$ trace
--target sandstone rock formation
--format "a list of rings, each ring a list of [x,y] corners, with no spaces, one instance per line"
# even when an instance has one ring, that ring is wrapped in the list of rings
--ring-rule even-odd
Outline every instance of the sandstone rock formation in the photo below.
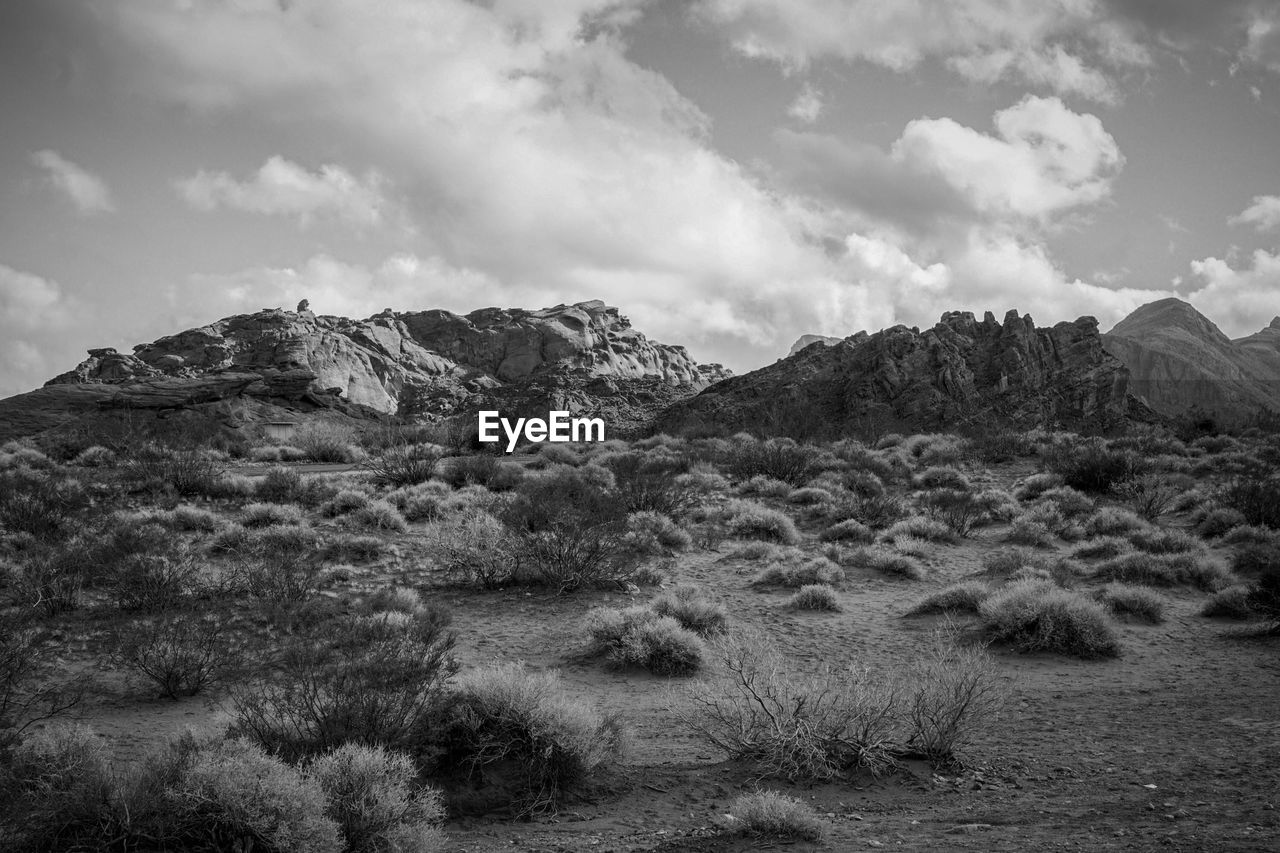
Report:
[[[633,427],[656,409],[729,375],[718,365],[698,365],[682,347],[651,342],[614,309],[597,300],[539,310],[486,308],[461,316],[442,310],[398,313],[387,310],[364,321],[273,309],[228,318],[135,347],[131,355],[108,348],[90,350],[85,361],[46,384],[82,388],[97,408],[179,409],[229,400],[251,399],[296,409],[335,408],[352,415],[395,414],[411,402],[415,413],[434,417],[494,406],[518,414],[557,408],[597,412],[602,406]],[[46,393],[40,400],[68,399],[66,392],[59,396]]]
[[[1030,318],[1011,310],[1000,323],[989,311],[980,322],[969,312],[948,312],[934,328],[923,331],[899,325],[873,334],[862,332],[828,347],[810,346],[763,369],[721,382],[671,408],[659,421],[667,429],[713,424],[728,429],[752,429],[801,437],[833,437],[886,429],[952,430],[997,424],[1099,429],[1117,426],[1131,419],[1151,419],[1154,414],[1128,393],[1128,369],[1103,349],[1095,318],[1089,317],[1038,329]]]
[[[1130,368],[1132,391],[1164,416],[1176,417],[1197,411],[1228,422],[1240,422],[1265,411],[1280,412],[1280,318],[1274,319],[1268,327],[1246,338],[1232,340],[1189,304],[1172,297],[1141,306],[1102,337],[1105,348]]]

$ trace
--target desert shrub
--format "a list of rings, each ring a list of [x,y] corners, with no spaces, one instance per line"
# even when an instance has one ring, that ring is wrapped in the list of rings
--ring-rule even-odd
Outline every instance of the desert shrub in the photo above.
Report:
[[[953,467],[935,466],[927,469],[914,477],[913,483],[915,488],[924,490],[939,489],[945,489],[957,491],[969,491],[971,486],[967,478],[959,471]]]
[[[274,467],[267,470],[264,475],[255,482],[254,489],[254,494],[259,500],[277,503],[290,503],[298,500],[303,488],[303,475],[297,470],[284,467]]]
[[[755,837],[793,839],[818,842],[823,839],[827,831],[826,825],[808,805],[799,800],[775,791],[759,791],[738,796],[729,806],[730,825],[735,831]]]
[[[14,603],[49,617],[81,607],[86,584],[86,567],[82,558],[67,546],[41,549],[24,557],[19,564],[8,567],[1,578],[8,587]],[[7,568],[0,562],[0,572]]]
[[[179,613],[162,618],[132,622],[122,634],[112,655],[113,663],[150,680],[159,690],[161,696],[174,699],[199,693],[221,681],[238,666],[243,655],[243,647],[235,638],[224,615]]]
[[[696,586],[680,584],[654,598],[647,606],[656,614],[673,618],[684,628],[704,637],[708,637],[725,632],[728,624],[728,614],[724,605],[707,597]]]
[[[435,472],[442,451],[437,445],[401,443],[388,446],[370,456],[361,466],[380,484],[396,487],[412,486],[429,480]]]
[[[20,469],[0,472],[0,529],[16,532],[28,533],[38,538],[51,539],[66,535],[81,521],[90,504],[89,494],[78,480],[53,474]]]
[[[1005,493],[993,490],[978,492],[945,488],[936,488],[924,492],[917,497],[917,502],[931,518],[943,524],[958,536],[967,537],[975,528],[1016,511],[1016,503]]]
[[[179,531],[210,533],[215,532],[222,528],[224,523],[218,515],[212,511],[189,505],[182,505],[175,508],[169,512],[164,520],[166,524]]]
[[[707,495],[727,491],[730,485],[728,480],[717,470],[713,464],[706,462],[698,462],[691,466],[687,472],[677,475],[674,483],[679,487],[698,495]]]
[[[1256,581],[1249,588],[1247,602],[1250,608],[1271,623],[1270,630],[1272,634],[1280,633],[1280,563],[1273,563],[1263,569]]]
[[[1040,548],[1048,548],[1053,547],[1055,538],[1054,531],[1045,523],[1025,515],[1014,519],[1010,528],[1005,537],[1005,541],[1015,544]]]
[[[432,788],[415,786],[418,771],[409,755],[375,747],[345,744],[311,762],[307,769],[326,796],[326,814],[339,826],[348,853],[429,853],[443,848],[444,838],[438,826],[446,816],[441,794]]]
[[[983,570],[987,575],[998,578],[1006,578],[1025,566],[1033,564],[1037,559],[1036,555],[1019,548],[1002,548],[987,553],[983,558],[982,563]]]
[[[1280,528],[1280,473],[1273,467],[1254,464],[1247,473],[1236,476],[1221,489],[1218,495],[1218,502],[1224,507],[1237,510],[1243,514],[1248,524],[1262,526],[1273,529]]]
[[[832,612],[838,612],[842,609],[837,591],[831,585],[820,583],[818,584],[808,584],[801,587],[791,597],[788,602],[789,606],[796,609]]]
[[[849,519],[830,526],[822,531],[819,536],[820,541],[827,542],[854,542],[862,544],[868,544],[874,540],[875,534],[865,525],[854,519]]]
[[[117,455],[109,449],[100,445],[92,445],[77,454],[70,464],[80,467],[109,467],[115,465],[117,461]]]
[[[509,491],[517,487],[524,476],[524,469],[517,464],[489,454],[475,454],[477,455],[451,457],[440,462],[437,475],[443,481],[454,487],[477,485],[496,491]],[[551,462],[559,462],[554,451],[550,457],[544,451],[539,457]],[[553,448],[570,453],[578,463],[576,456],[561,446],[548,444],[543,448]]]
[[[676,524],[667,516],[654,511],[631,512],[626,521],[627,532],[626,538],[629,545],[638,552],[644,554],[658,554],[677,551],[687,551],[692,545],[692,537],[688,532]]]
[[[613,474],[613,486],[617,499],[626,512],[656,512],[672,517],[679,517],[694,507],[699,501],[698,493],[690,486],[679,481],[679,475],[687,463],[686,459],[654,453],[632,452],[613,453],[601,457],[603,467]]]
[[[557,671],[532,672],[519,662],[498,664],[470,671],[460,678],[451,696],[450,711],[442,731],[443,753],[440,770],[462,775],[476,783],[506,787],[507,799],[523,814],[555,813],[566,793],[588,781],[593,774],[615,762],[622,752],[622,729],[617,719],[600,714],[563,690]]]
[[[362,612],[369,614],[386,613],[404,613],[412,615],[423,609],[423,604],[420,593],[416,589],[409,587],[392,587],[378,590],[366,597],[362,603]]]
[[[894,767],[903,686],[867,668],[825,666],[811,674],[797,673],[762,635],[729,636],[716,648],[720,665],[717,678],[696,684],[688,690],[689,706],[673,708],[680,720],[699,737],[734,760],[749,762],[765,776],[778,776],[793,780],[830,780],[864,768],[878,773]]]
[[[880,540],[887,542],[893,542],[901,538],[908,537],[920,539],[930,542],[952,544],[957,541],[957,534],[945,524],[935,519],[924,516],[912,516],[897,522],[880,534]]]
[[[810,446],[797,444],[789,439],[769,439],[762,441],[735,442],[720,463],[732,474],[742,480],[747,480],[758,475],[785,482],[793,486],[801,486],[814,475],[820,451]]]
[[[1233,579],[1229,571],[1203,557],[1199,558],[1184,554],[1160,555],[1144,553],[1132,553],[1118,556],[1099,564],[1094,572],[1098,579],[1167,587],[1185,585],[1208,591],[1213,591],[1229,584]]]
[[[1196,525],[1195,530],[1197,534],[1206,539],[1218,538],[1224,536],[1234,528],[1248,523],[1244,514],[1236,509],[1224,507],[1217,507],[1206,512]]]
[[[1006,462],[1018,457],[1030,455],[1033,450],[1033,446],[1024,433],[996,428],[979,430],[965,440],[963,451],[972,458],[988,463]]]
[[[978,608],[988,638],[993,642],[1007,645],[1020,652],[1053,652],[1087,659],[1113,657],[1120,653],[1119,641],[1103,607],[1082,594],[1059,588],[1050,582],[1026,580],[1012,583],[989,596]]]
[[[1117,496],[1126,501],[1141,518],[1154,522],[1171,510],[1176,501],[1185,490],[1166,478],[1153,474],[1147,474],[1117,485],[1114,490]]]
[[[300,448],[288,445],[261,445],[250,448],[248,457],[251,462],[297,462],[305,460],[307,456],[306,452]]]
[[[613,667],[639,667],[661,676],[681,676],[693,674],[702,665],[705,649],[700,636],[683,626],[673,617],[661,615],[644,606],[634,606],[623,610],[596,608],[589,612],[584,622],[584,632],[587,636],[587,655],[594,657],[603,656]]]
[[[80,700],[76,689],[64,689],[53,682],[49,677],[53,662],[40,646],[37,633],[14,618],[7,618],[0,625],[0,761],[27,729],[34,725],[58,716],[72,708]],[[0,796],[3,787],[0,782]]]
[[[250,529],[281,525],[305,525],[306,520],[300,508],[296,506],[286,504],[268,503],[252,503],[244,507],[239,518],[239,523],[244,527]]]
[[[1046,492],[1062,486],[1064,481],[1061,476],[1053,473],[1043,472],[1029,476],[1015,488],[1014,495],[1017,499],[1025,501],[1035,500]]]
[[[351,429],[331,424],[319,423],[309,423],[296,430],[292,440],[307,458],[316,463],[351,463],[359,461],[362,454],[359,448],[354,442],[354,437]]]
[[[215,491],[217,482],[223,470],[220,464],[199,451],[172,449],[153,444],[146,444],[134,451],[124,467],[126,478],[137,488],[148,490],[170,490],[182,497],[199,496]]]
[[[1060,475],[1066,485],[1084,492],[1099,494],[1108,492],[1142,473],[1143,460],[1135,452],[1111,450],[1101,440],[1093,439],[1074,442],[1056,443],[1045,448],[1042,452],[1043,463],[1052,472]]]
[[[799,544],[800,536],[791,519],[783,513],[752,501],[733,499],[726,506],[728,529],[733,535],[746,538],[757,538],[775,541],[789,545]]]
[[[974,730],[992,718],[1004,704],[1005,690],[994,661],[983,647],[958,643],[955,631],[944,629],[933,634],[927,652],[908,666],[905,675],[907,684],[903,715],[907,733],[906,748],[912,753],[923,756],[936,764],[955,764],[959,751],[970,742]]]
[[[1200,614],[1205,617],[1244,620],[1252,618],[1256,615],[1249,602],[1249,587],[1244,584],[1235,584],[1224,588],[1210,596],[1201,609]]]
[[[1164,612],[1168,604],[1166,598],[1148,587],[1117,582],[1111,582],[1095,593],[1095,598],[1114,614],[1121,616],[1129,616],[1151,624],[1158,624],[1164,621]]]
[[[1124,535],[1134,531],[1146,529],[1150,526],[1148,522],[1129,510],[1113,507],[1105,507],[1100,509],[1084,522],[1083,527],[1085,534],[1090,537],[1105,535]]]
[[[453,582],[465,585],[474,585],[486,589],[500,588],[511,582],[519,560],[511,535],[497,518],[486,512],[477,510],[446,519],[432,526],[427,535],[429,553]]]
[[[347,742],[407,750],[427,736],[437,720],[444,687],[458,668],[452,652],[456,638],[448,628],[448,615],[432,608],[414,614],[393,613],[346,617],[327,625],[323,636],[302,639],[285,650],[281,672],[275,679],[233,693],[235,720],[230,733],[249,738],[287,761],[327,752]]]
[[[793,487],[789,483],[762,475],[756,475],[743,482],[738,488],[738,492],[745,495],[757,495],[762,497],[785,498],[791,493]]]
[[[1148,553],[1159,554],[1184,553],[1198,550],[1200,546],[1199,542],[1181,530],[1154,529],[1141,529],[1130,532],[1127,538],[1137,549]]]
[[[1112,558],[1131,550],[1131,543],[1125,538],[1110,536],[1102,536],[1095,539],[1089,540],[1077,546],[1073,552],[1074,557],[1086,559],[1103,559]]]
[[[190,555],[178,553],[131,554],[113,564],[107,583],[108,594],[120,609],[130,611],[156,611],[174,607],[201,591],[201,568]]]
[[[240,533],[224,544],[235,561],[228,578],[232,588],[275,604],[284,604],[303,601],[318,591],[325,579],[324,561],[318,537],[312,529],[294,526],[284,526],[247,530],[240,528]],[[230,529],[219,535],[218,540],[231,533]]]
[[[367,493],[353,489],[340,489],[331,499],[323,503],[320,507],[321,515],[331,518],[345,515],[364,508],[368,505],[371,498]]]
[[[876,547],[856,550],[850,559],[852,563],[877,571],[883,574],[914,580],[922,580],[927,576],[927,572],[917,559],[909,555],[887,551]]]
[[[977,613],[981,604],[989,596],[991,591],[986,584],[978,581],[966,581],[946,587],[927,596],[909,610],[906,615],[911,616],[945,613]]]
[[[1269,566],[1280,563],[1280,542],[1272,541],[1267,541],[1263,543],[1252,543],[1243,545],[1232,555],[1231,564],[1234,571],[1243,574],[1254,574],[1266,570]]]
[[[853,518],[875,529],[883,529],[902,519],[908,515],[908,511],[903,501],[897,497],[887,494],[882,494],[877,496],[864,496],[854,495],[841,503],[840,512],[847,518]]]
[[[326,541],[319,554],[319,559],[323,562],[354,563],[368,563],[376,561],[396,552],[395,546],[382,537],[368,534],[357,534],[344,532],[336,534]]]
[[[1256,545],[1267,546],[1280,545],[1280,532],[1261,526],[1245,524],[1231,529],[1221,540],[1221,545],[1240,546],[1247,546]]]
[[[1088,496],[1068,486],[1059,486],[1045,491],[1037,498],[1037,502],[1051,505],[1063,518],[1070,519],[1086,515],[1094,510],[1094,502]]]
[[[352,512],[345,517],[344,522],[346,526],[358,529],[373,531],[385,531],[403,533],[408,531],[408,523],[396,508],[387,501],[377,499],[369,502],[363,507]]]
[[[780,586],[790,588],[797,588],[812,584],[838,585],[844,581],[844,571],[829,559],[822,557],[816,557],[801,561],[778,560],[765,568],[752,582],[752,586],[759,587]]]
[[[796,505],[807,506],[814,506],[829,503],[835,499],[832,493],[826,489],[813,486],[807,486],[793,490],[787,497],[788,502]]]
[[[738,545],[722,558],[722,560],[773,561],[799,555],[799,550],[793,547],[784,547],[772,542],[752,541]]]

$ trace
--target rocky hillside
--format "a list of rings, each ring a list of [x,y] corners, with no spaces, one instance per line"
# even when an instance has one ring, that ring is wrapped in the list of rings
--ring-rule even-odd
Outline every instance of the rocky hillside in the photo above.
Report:
[[[1131,389],[1155,410],[1173,418],[1187,413],[1194,408],[1229,422],[1246,419],[1265,409],[1280,413],[1280,318],[1274,319],[1268,327],[1248,337],[1232,340],[1188,303],[1171,297],[1140,307],[1103,336],[1104,348],[1126,364],[1132,374]]]
[[[1131,419],[1150,420],[1155,414],[1128,393],[1129,370],[1104,350],[1095,318],[1089,317],[1038,329],[1030,317],[1010,311],[1000,323],[989,311],[981,321],[969,312],[948,312],[935,327],[924,331],[899,325],[873,334],[862,332],[829,346],[808,346],[768,367],[719,383],[669,409],[659,423],[667,429],[713,424],[729,429],[758,429],[796,436],[839,436],[886,429],[945,430],[998,423],[1021,427],[1044,425],[1094,429],[1112,427]]]
[[[493,407],[515,414],[543,412],[550,408],[604,413],[610,422],[625,426],[648,420],[656,410],[729,375],[718,365],[698,365],[682,347],[651,342],[614,309],[597,300],[540,310],[486,308],[462,316],[443,310],[382,314],[360,320],[273,309],[228,318],[135,347],[132,354],[93,348],[85,361],[37,391],[0,402],[0,422],[16,420],[25,406],[25,429],[31,429],[33,410],[50,410],[38,423],[58,419],[58,413],[110,408],[173,410],[201,406],[239,409],[247,416],[280,417],[280,411],[336,410],[358,417],[409,411],[432,417]]]

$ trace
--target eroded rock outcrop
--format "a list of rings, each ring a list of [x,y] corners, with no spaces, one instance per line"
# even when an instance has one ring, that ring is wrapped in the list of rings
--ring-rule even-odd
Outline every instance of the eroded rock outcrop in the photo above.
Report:
[[[1129,370],[1103,349],[1095,318],[1089,317],[1038,329],[1030,317],[1010,311],[1000,323],[989,311],[981,321],[969,312],[948,312],[934,328],[922,331],[900,325],[871,334],[861,332],[831,346],[810,346],[763,369],[721,382],[696,396],[675,404],[659,421],[667,429],[713,423],[727,429],[756,429],[783,434],[832,437],[883,429],[933,430],[999,423],[1020,427],[1045,426],[1103,429],[1134,419],[1150,419],[1154,414],[1128,393]]]
[[[575,411],[595,410],[598,397],[638,415],[701,389],[729,374],[717,365],[698,365],[682,347],[651,342],[614,309],[597,300],[539,310],[486,308],[461,316],[444,310],[398,313],[388,310],[362,321],[275,309],[235,316],[135,347],[131,355],[95,348],[78,367],[49,381],[48,385],[111,385],[112,393],[94,392],[99,405],[144,408],[176,408],[234,397],[252,397],[311,406],[346,406],[381,414],[400,412],[410,400],[416,414],[445,415],[494,403],[531,411],[557,406]]]

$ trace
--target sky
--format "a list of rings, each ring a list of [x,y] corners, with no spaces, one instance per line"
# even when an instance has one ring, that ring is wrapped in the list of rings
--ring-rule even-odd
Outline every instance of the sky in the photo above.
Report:
[[[617,307],[646,335],[741,372],[773,362],[803,333],[845,336],[898,323],[929,327],[947,310],[1030,313],[1041,326],[1093,314],[1105,330],[1141,304],[1174,295],[1190,302],[1236,338],[1280,316],[1280,0],[283,0],[5,0],[0,6],[0,397],[33,389],[103,345],[121,349],[232,315],[309,300],[315,312],[362,318],[383,311],[548,306],[597,298]]]

